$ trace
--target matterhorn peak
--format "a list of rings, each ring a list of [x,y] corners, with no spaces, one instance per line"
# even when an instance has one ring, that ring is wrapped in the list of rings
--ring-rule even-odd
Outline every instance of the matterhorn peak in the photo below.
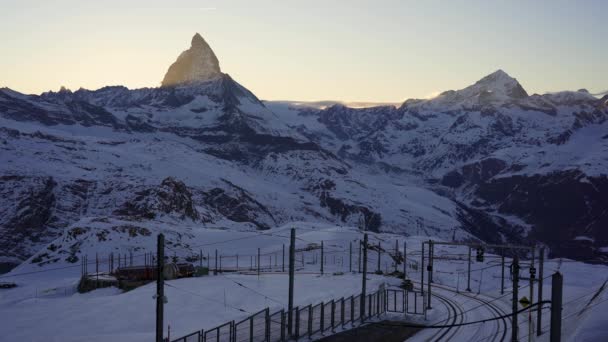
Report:
[[[190,48],[180,54],[176,61],[170,66],[162,82],[162,86],[171,86],[181,84],[207,80],[215,78],[221,74],[219,62],[214,52],[200,34],[196,33],[192,39]]]

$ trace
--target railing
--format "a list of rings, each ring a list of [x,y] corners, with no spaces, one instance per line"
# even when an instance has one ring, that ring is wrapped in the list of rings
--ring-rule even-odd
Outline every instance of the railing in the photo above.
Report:
[[[375,292],[367,295],[364,300],[365,310],[364,320],[361,314],[361,307],[362,295],[357,295],[321,303],[294,308],[293,314],[294,320],[294,325],[290,336],[287,325],[287,312],[282,309],[271,314],[268,308],[260,311],[238,322],[231,321],[211,329],[198,331],[171,341],[174,342],[278,342],[303,338],[313,338],[313,336],[337,329],[344,329],[348,324],[352,327],[362,324],[366,321],[385,313],[401,313],[422,314],[425,308],[424,297],[418,292],[399,289],[386,289],[382,287]],[[408,307],[413,304],[413,308]]]

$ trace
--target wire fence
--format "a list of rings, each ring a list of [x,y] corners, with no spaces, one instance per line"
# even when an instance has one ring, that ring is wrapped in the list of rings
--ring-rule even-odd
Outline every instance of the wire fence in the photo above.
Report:
[[[268,307],[237,322],[231,321],[210,329],[197,331],[187,335],[171,341],[172,342],[277,342],[305,338],[310,339],[317,335],[329,333],[358,326],[387,313],[414,313],[421,314],[425,306],[421,303],[418,310],[412,308],[408,310],[408,297],[417,298],[424,298],[420,292],[400,289],[385,289],[382,284],[379,289],[363,298],[361,294],[309,305],[296,307],[292,310],[293,318],[293,327],[288,327],[288,311],[281,310],[271,313]],[[411,304],[416,305],[415,299]]]

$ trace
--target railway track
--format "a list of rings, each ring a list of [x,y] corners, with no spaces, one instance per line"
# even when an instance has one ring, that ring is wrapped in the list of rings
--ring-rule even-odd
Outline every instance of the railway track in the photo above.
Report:
[[[493,317],[502,317],[495,322],[495,327],[492,333],[480,336],[483,329],[480,327],[476,333],[470,339],[471,342],[493,341],[506,341],[508,338],[509,323],[508,318],[503,317],[508,313],[496,303],[494,298],[487,299],[476,295],[457,291],[454,289],[446,286],[435,284],[431,284],[434,288],[454,293],[467,298],[480,304],[478,307],[484,307]],[[449,317],[435,324],[450,325],[465,323],[466,313],[478,308],[464,310],[461,303],[438,293],[434,291],[433,296],[446,307]],[[458,334],[460,326],[441,328],[428,339],[432,341],[448,341],[454,338]]]
[[[495,317],[502,317],[496,321],[495,329],[493,333],[489,335],[477,338],[477,335],[481,329],[478,331],[472,341],[506,341],[509,327],[508,319],[504,317],[507,313],[506,311],[494,302],[494,299],[485,299],[472,294],[460,292],[446,286],[433,284],[432,286],[446,291],[452,292],[470,299],[479,303]]]
[[[507,314],[502,308],[491,301],[480,298],[473,295],[465,294],[459,293],[464,296],[472,299],[484,305],[487,309],[493,313],[494,317],[501,317],[501,319],[496,321],[496,328],[493,334],[476,339],[473,341],[507,341],[507,334],[509,323],[506,318],[502,317]]]
[[[446,306],[448,313],[448,317],[444,320],[437,323],[438,324],[451,324],[449,325],[459,324],[464,322],[464,311],[459,303],[441,295],[436,294],[433,296],[440,301]],[[452,339],[458,332],[460,326],[442,328],[429,339],[435,341],[448,341]]]

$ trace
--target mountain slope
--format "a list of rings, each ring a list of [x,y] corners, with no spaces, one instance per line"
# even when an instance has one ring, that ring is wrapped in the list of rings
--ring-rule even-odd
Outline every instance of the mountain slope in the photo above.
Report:
[[[0,90],[0,203],[1,263],[9,268],[25,260],[38,263],[77,262],[84,245],[106,246],[102,249],[123,252],[142,249],[143,237],[131,239],[129,226],[159,226],[169,227],[169,242],[188,246],[189,233],[181,227],[222,227],[241,230],[266,229],[304,221],[354,226],[373,231],[384,231],[460,240],[479,239],[490,242],[547,242],[554,253],[590,260],[604,260],[608,240],[602,227],[606,224],[607,102],[582,91],[530,96],[517,81],[500,70],[461,90],[445,92],[431,100],[409,100],[399,107],[350,108],[339,104],[322,109],[289,106],[284,103],[264,102],[220,70],[216,56],[200,36],[194,36],[192,45],[168,71],[161,88],[130,89],[118,87],[24,95],[6,88]]]

